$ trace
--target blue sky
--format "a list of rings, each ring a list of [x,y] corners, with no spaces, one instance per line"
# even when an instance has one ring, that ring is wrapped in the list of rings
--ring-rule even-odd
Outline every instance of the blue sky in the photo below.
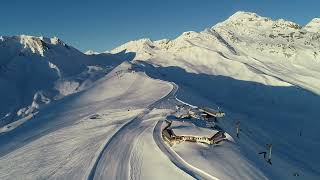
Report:
[[[1,0],[0,7],[0,35],[15,35],[24,34],[50,37],[55,36],[83,51],[89,49],[100,51],[109,50],[128,41],[145,37],[155,40],[165,38],[173,38],[185,31],[200,31],[207,27],[210,27],[220,21],[224,20],[238,10],[255,12],[260,15],[270,17],[274,19],[282,18],[293,21],[301,25],[305,24],[315,17],[320,17],[320,0],[240,0],[134,0],[45,0]]]

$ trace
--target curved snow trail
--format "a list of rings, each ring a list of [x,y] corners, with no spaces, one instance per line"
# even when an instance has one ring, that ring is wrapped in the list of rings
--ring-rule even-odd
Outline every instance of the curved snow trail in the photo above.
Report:
[[[173,164],[177,166],[177,167],[196,179],[208,179],[219,180],[219,179],[191,165],[184,160],[175,152],[167,146],[164,142],[161,137],[161,128],[163,121],[158,121],[154,129],[153,133],[153,137],[160,150],[165,154],[166,154]]]
[[[129,164],[131,155],[134,145],[132,142],[142,133],[143,133],[148,126],[139,126],[143,120],[143,117],[153,110],[155,107],[164,101],[174,96],[178,88],[176,85],[171,83],[174,86],[170,93],[148,106],[142,113],[132,120],[120,128],[110,139],[104,147],[93,167],[87,179],[89,180],[96,179],[110,179],[110,177],[121,180],[129,178]]]

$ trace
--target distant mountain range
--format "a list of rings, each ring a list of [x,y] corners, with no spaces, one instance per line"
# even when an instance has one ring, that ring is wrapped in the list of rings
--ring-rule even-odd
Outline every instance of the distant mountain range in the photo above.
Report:
[[[0,54],[1,58],[0,67],[0,83],[2,88],[0,95],[2,100],[0,105],[1,109],[0,116],[2,125],[32,112],[42,104],[48,103],[52,100],[80,91],[90,82],[96,80],[105,67],[113,66],[130,57],[113,55],[124,51],[135,53],[134,59],[147,61],[164,66],[178,66],[190,72],[229,76],[237,79],[258,82],[269,85],[296,85],[320,95],[320,21],[317,17],[303,27],[295,23],[281,19],[277,20],[259,16],[255,13],[243,12],[237,12],[225,21],[218,24],[201,32],[185,32],[174,40],[167,39],[152,41],[148,38],[129,42],[116,48],[109,53],[98,53],[91,50],[85,54],[57,38],[34,37],[25,35],[9,37],[5,36],[0,36]]]
[[[304,179],[316,179],[320,175],[319,164],[320,138],[319,134],[320,80],[320,19],[316,18],[304,26],[283,19],[275,20],[248,12],[237,12],[226,20],[200,32],[186,31],[176,38],[153,41],[149,39],[142,39],[128,42],[108,52],[98,53],[92,50],[83,53],[59,39],[23,35],[10,37],[0,36],[0,165],[10,165],[0,167],[0,177],[6,179],[19,178],[27,174],[26,179],[60,178],[93,179],[95,174],[99,178],[125,176],[140,177],[142,171],[147,175],[154,176],[154,167],[149,164],[162,162],[163,168],[172,174],[155,171],[160,180],[167,176],[181,177],[192,172],[169,160],[156,144],[160,142],[161,120],[165,119],[170,111],[175,111],[177,101],[193,107],[211,107],[219,109],[226,113],[226,117],[220,122],[225,131],[236,139],[219,148],[193,145],[191,150],[183,146],[173,150],[178,151],[171,158],[179,154],[185,159],[182,164],[188,162],[205,172],[223,179],[289,179],[299,175]],[[272,143],[274,150],[272,167],[258,153],[264,150],[267,143]],[[240,139],[235,138],[235,124],[241,121]]]
[[[53,100],[60,99],[65,96],[78,92],[90,85],[91,82],[96,80],[105,75],[107,69],[121,63],[121,61],[114,55],[104,53],[100,55],[91,56],[84,54],[78,50],[68,45],[57,38],[48,38],[22,35],[10,37],[0,36],[0,87],[0,97],[1,101],[0,106],[0,125],[3,125],[30,114],[37,111],[43,105],[47,104]]]

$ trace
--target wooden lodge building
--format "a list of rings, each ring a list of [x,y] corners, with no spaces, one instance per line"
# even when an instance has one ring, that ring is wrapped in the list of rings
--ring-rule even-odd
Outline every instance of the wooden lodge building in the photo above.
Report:
[[[185,141],[193,142],[198,143],[202,143],[211,145],[214,144],[218,144],[222,141],[226,139],[226,137],[225,132],[221,131],[219,131],[216,133],[211,137],[203,137],[199,136],[183,135],[179,136],[175,134],[173,130],[168,128],[170,127],[172,122],[169,122],[167,126],[163,129],[162,134],[163,139],[171,146],[178,144]]]
[[[206,120],[211,121],[215,121],[216,123],[217,119],[217,118],[221,118],[225,116],[225,113],[220,111],[215,110],[210,108],[200,108],[199,111],[201,112],[201,116]]]
[[[218,110],[218,111],[214,109],[208,108],[195,108],[191,109],[189,108],[186,113],[177,115],[176,117],[179,119],[189,119],[193,118],[198,119],[202,119],[206,121],[216,122],[217,120],[217,118],[221,118],[225,116],[225,113]],[[184,106],[180,107],[178,108],[183,108]]]

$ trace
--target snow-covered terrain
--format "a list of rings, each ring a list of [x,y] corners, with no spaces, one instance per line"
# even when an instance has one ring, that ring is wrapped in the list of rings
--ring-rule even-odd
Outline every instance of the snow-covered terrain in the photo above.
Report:
[[[318,17],[304,26],[281,19],[275,20],[247,12],[238,12],[226,20],[200,32],[186,32],[174,39],[166,39],[155,41],[144,39],[129,42],[107,53],[97,53],[91,50],[83,53],[56,38],[33,37],[24,35],[11,37],[0,36],[0,179],[224,179],[320,179],[320,159],[317,153],[320,149],[320,137],[317,132],[320,127],[318,111],[320,104],[320,22]],[[217,145],[209,145],[187,142],[177,144],[171,147],[162,140],[161,132],[165,125],[164,120],[170,119],[177,110],[175,106],[183,104],[190,108],[203,107],[220,108],[227,114],[217,122],[218,129],[228,132],[228,141]],[[190,119],[184,122],[173,120],[172,128],[179,134],[192,134],[198,136],[212,135],[218,131],[205,127],[205,121]],[[259,152],[268,151],[266,144],[272,144],[272,165],[267,162]],[[240,122],[240,135],[236,136],[236,121]]]
[[[122,61],[114,55],[109,54],[93,55],[86,55],[74,48],[66,44],[57,38],[48,38],[22,35],[11,37],[1,36],[0,41],[0,100],[0,127],[21,118],[23,118],[37,112],[39,108],[55,100],[82,90],[87,88],[90,84],[103,76],[107,73],[114,67],[120,64]]]
[[[186,32],[172,41],[167,39],[155,41],[144,39],[128,42],[110,52],[115,53],[125,50],[136,54],[134,61],[147,71],[151,77],[174,82],[179,86],[178,97],[189,104],[200,106],[221,107],[227,115],[223,122],[223,127],[235,137],[235,122],[240,120],[243,137],[236,141],[242,155],[251,165],[260,170],[265,178],[274,179],[290,179],[295,174],[307,179],[317,179],[320,175],[319,166],[320,159],[317,153],[320,149],[318,130],[320,127],[318,111],[320,104],[320,44],[319,21],[315,19],[305,26],[301,26],[295,23],[281,19],[277,20],[259,16],[255,13],[237,12],[225,21],[218,24],[201,32]],[[258,153],[267,150],[266,144],[273,143],[273,162],[272,166],[266,163]],[[236,174],[221,176],[223,179],[234,179]],[[235,161],[231,168],[236,168],[240,162]],[[237,154],[238,149],[231,153]],[[185,157],[191,157],[190,153]],[[227,155],[220,158],[227,158]],[[242,176],[248,178],[251,176]]]
[[[170,84],[148,78],[142,73],[127,72],[131,64],[125,63],[119,66],[106,76],[95,83],[87,90],[51,104],[33,118],[26,123],[5,134],[1,135],[0,162],[0,179],[46,179],[50,178],[59,179],[82,179],[89,178],[95,167],[96,162],[101,162],[104,156],[99,155],[110,148],[116,148],[114,153],[119,152],[119,157],[124,155],[117,147],[131,146],[135,145],[128,139],[116,139],[122,133],[127,133],[132,135],[132,140],[136,140],[134,134],[126,131],[126,127],[136,129],[131,126],[139,126],[138,118],[132,119],[136,116],[141,117],[153,108],[152,104],[157,103],[157,100],[162,98],[170,92],[172,88]],[[127,161],[118,161],[120,167],[126,168],[130,163]],[[153,126],[151,124],[147,126],[140,127],[146,129]],[[122,151],[127,151],[129,159],[130,152],[127,148]],[[112,173],[112,171],[102,171],[99,173]],[[116,166],[116,164],[107,162],[107,164]],[[137,136],[142,132],[137,129]],[[147,120],[154,118],[151,114]],[[115,145],[109,144],[115,140]],[[145,110],[148,106],[151,109]]]

